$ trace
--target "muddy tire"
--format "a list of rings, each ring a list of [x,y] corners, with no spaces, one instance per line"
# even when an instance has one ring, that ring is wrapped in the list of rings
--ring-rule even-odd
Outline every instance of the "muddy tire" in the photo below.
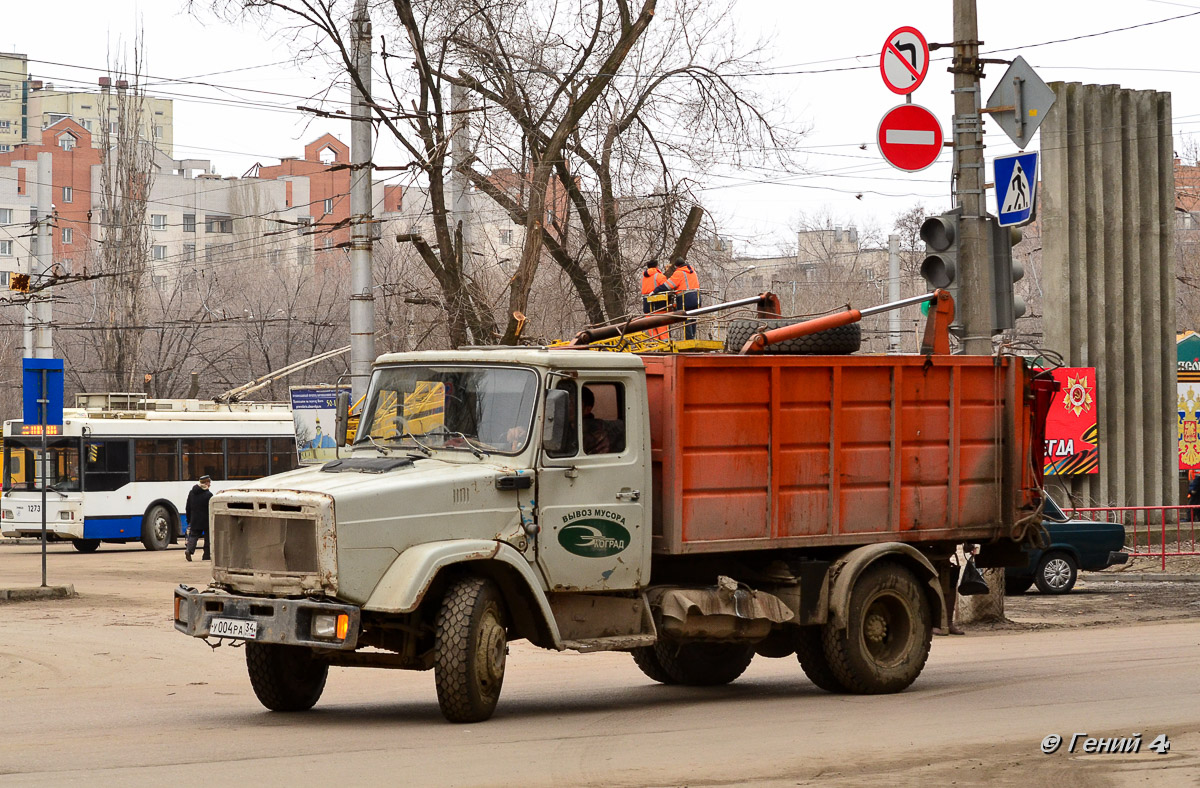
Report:
[[[930,605],[917,579],[909,569],[893,562],[882,562],[869,567],[856,581],[850,597],[847,628],[840,629],[827,625],[823,627],[822,644],[831,671],[847,691],[858,694],[877,694],[898,692],[908,687],[919,675],[928,657],[932,636]]]
[[[311,650],[303,647],[247,642],[245,648],[247,668],[255,695],[266,708],[279,712],[295,712],[308,710],[318,701],[326,684],[328,665],[315,658]]]
[[[146,549],[152,551],[159,551],[167,548],[172,537],[174,518],[170,510],[162,504],[157,504],[149,508],[143,518],[141,541]]]
[[[91,553],[96,551],[100,547],[101,540],[97,539],[74,539],[72,542],[74,549],[82,553]]]
[[[677,683],[666,670],[658,659],[654,646],[633,648],[631,653],[637,667],[648,677],[654,681],[669,685]]]
[[[750,664],[754,656],[754,646],[740,643],[691,643],[681,644],[660,640],[654,646],[655,656],[665,672],[674,683],[690,686],[714,686],[727,684],[738,678]]]
[[[816,626],[799,627],[795,640],[796,655],[803,671],[810,681],[820,689],[835,693],[842,693],[847,690],[831,669],[823,648],[821,627]]]
[[[435,659],[434,672],[439,705],[444,717],[451,722],[468,723],[484,721],[492,716],[499,698],[503,682],[507,649],[506,615],[502,596],[492,581],[477,577],[467,577],[452,583],[445,592],[436,621]]]
[[[853,323],[768,346],[762,352],[768,354],[841,355],[857,352],[861,345],[861,325]],[[752,336],[763,331],[794,324],[799,320],[760,319],[732,320],[728,327],[724,347],[724,352],[737,353]]]

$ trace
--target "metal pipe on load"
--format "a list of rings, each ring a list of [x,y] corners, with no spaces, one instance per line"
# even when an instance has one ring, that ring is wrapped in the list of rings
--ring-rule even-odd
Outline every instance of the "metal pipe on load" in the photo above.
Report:
[[[588,329],[578,332],[572,340],[569,346],[580,347],[595,342],[683,322],[692,317],[699,316],[722,310],[752,305],[758,305],[760,316],[766,313],[778,315],[779,305],[777,296],[771,293],[763,293],[757,296],[748,297],[688,311],[653,313],[632,318],[622,323]]]
[[[754,334],[739,351],[742,355],[761,352],[767,346],[857,322],[864,317],[925,302],[936,302],[945,291],[941,290],[859,310],[851,309]]]

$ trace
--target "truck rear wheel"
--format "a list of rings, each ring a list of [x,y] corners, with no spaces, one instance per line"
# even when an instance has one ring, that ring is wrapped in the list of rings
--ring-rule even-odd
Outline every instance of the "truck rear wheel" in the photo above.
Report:
[[[636,665],[645,675],[654,681],[668,685],[677,683],[666,670],[659,660],[654,646],[646,646],[632,649],[631,653]]]
[[[898,692],[909,686],[919,675],[928,657],[932,635],[930,605],[917,579],[909,569],[892,562],[881,562],[870,567],[856,580],[850,599],[847,628],[839,629],[827,624],[823,628],[822,636],[824,651],[832,673],[848,691],[860,694],[876,694]]]
[[[674,683],[692,686],[714,686],[730,683],[740,676],[750,664],[754,656],[753,645],[738,643],[706,643],[702,642],[679,644],[659,640],[653,647],[656,658],[666,674]]]
[[[262,704],[271,711],[286,712],[307,711],[319,700],[325,686],[329,665],[316,659],[311,650],[303,647],[247,642],[245,646],[247,668],[254,692]]]
[[[829,692],[839,693],[847,691],[845,687],[833,672],[824,651],[820,626],[805,626],[799,628],[795,637],[795,653],[805,675],[819,688]]]
[[[85,553],[90,553],[94,552],[100,547],[101,539],[74,539],[72,542],[74,547],[78,552]]]
[[[492,716],[500,695],[504,675],[507,650],[506,618],[502,596],[492,581],[478,577],[467,577],[452,583],[445,592],[436,622],[435,662],[434,666],[435,680],[440,709],[447,720],[458,723],[481,722]]]

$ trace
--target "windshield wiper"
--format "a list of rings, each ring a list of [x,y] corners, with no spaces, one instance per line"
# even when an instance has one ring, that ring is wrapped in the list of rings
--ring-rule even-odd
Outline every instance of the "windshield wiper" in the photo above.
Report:
[[[390,450],[387,447],[383,446],[376,442],[372,435],[371,436],[368,432],[365,437],[372,447],[379,451],[381,455],[386,456],[390,454]],[[362,441],[356,441],[356,443],[360,443]]]
[[[428,457],[432,457],[434,453],[432,449],[422,444],[415,435],[409,432],[403,432],[400,437],[403,438],[410,438],[420,451],[421,451]]]

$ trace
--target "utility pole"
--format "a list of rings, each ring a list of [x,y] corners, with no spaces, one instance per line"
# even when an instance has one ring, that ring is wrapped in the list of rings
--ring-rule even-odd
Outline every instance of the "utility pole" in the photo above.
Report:
[[[34,210],[36,215],[36,265],[32,266],[31,287],[43,287],[51,275],[53,263],[51,224],[53,213],[52,164],[53,158],[51,153],[38,153],[37,158],[37,204]],[[33,336],[33,358],[53,358],[52,303],[48,298],[39,296],[32,306],[34,319]]]
[[[991,329],[993,325],[990,292],[990,251],[984,187],[984,166],[980,84],[982,64],[979,60],[979,48],[976,0],[953,0],[954,59],[951,69],[954,75],[954,117],[953,121],[954,175],[958,205],[962,210],[959,249],[959,303],[956,308],[963,330],[962,352],[969,355],[992,355]]]
[[[889,277],[888,298],[889,302],[896,302],[900,300],[900,272],[899,235],[890,234],[888,238],[889,260]],[[890,310],[889,315],[889,329],[888,354],[895,354],[900,352],[901,333],[901,322],[899,310]]]
[[[350,332],[351,336],[351,380],[352,400],[356,401],[366,393],[375,356],[374,341],[374,306],[372,260],[372,169],[371,165],[372,145],[371,111],[367,103],[370,99],[371,81],[371,29],[366,0],[357,0],[352,24],[353,34],[352,50],[353,68],[364,87],[361,91],[353,75],[351,81],[351,256]]]

